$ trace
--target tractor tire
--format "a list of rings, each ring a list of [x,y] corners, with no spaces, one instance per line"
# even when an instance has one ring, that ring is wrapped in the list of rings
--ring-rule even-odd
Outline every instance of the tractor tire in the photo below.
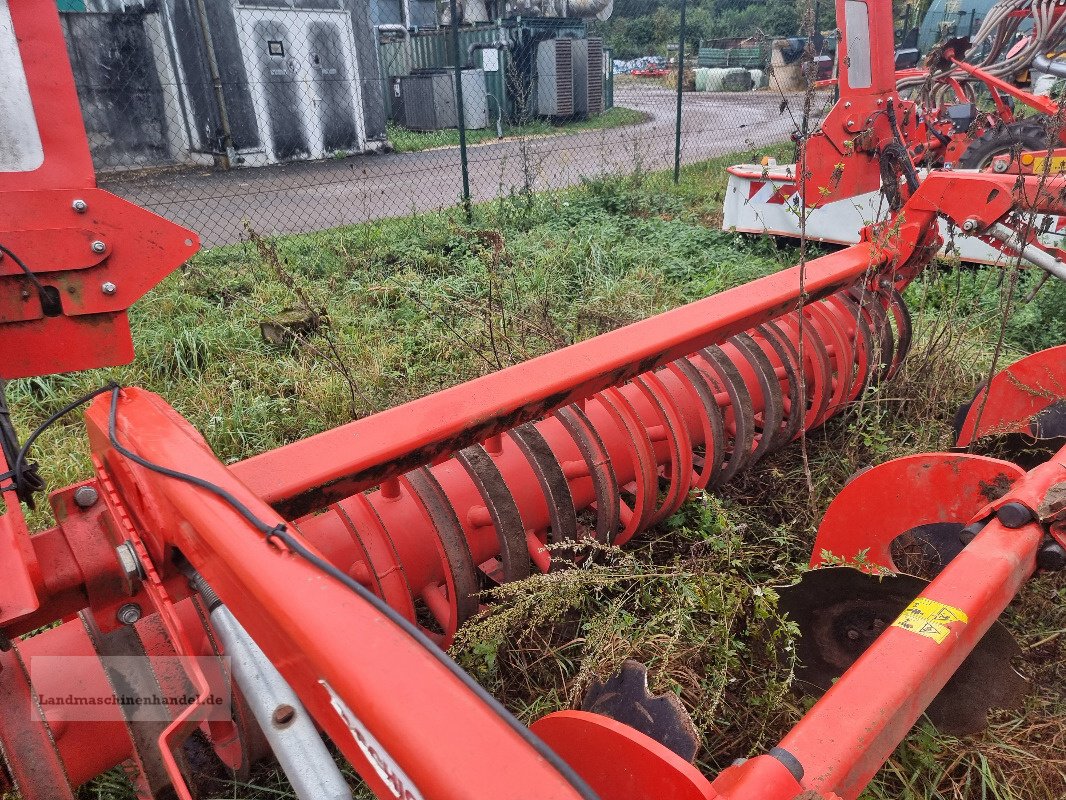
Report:
[[[987,130],[980,136],[973,140],[959,159],[957,166],[961,169],[976,169],[981,170],[987,168],[995,157],[1012,152],[1016,153],[1027,150],[1043,150],[1047,148],[1048,139],[1047,132],[1043,123],[1043,116],[1019,121]]]

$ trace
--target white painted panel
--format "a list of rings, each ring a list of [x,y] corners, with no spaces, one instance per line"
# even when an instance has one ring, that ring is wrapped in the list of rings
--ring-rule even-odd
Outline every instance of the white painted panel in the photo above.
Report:
[[[0,172],[22,172],[31,171],[40,167],[44,159],[43,149],[9,9],[9,0],[0,0]]]

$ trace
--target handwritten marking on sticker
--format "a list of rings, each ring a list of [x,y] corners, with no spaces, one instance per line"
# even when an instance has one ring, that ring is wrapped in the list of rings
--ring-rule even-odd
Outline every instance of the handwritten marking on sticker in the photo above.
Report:
[[[968,615],[960,609],[923,597],[919,597],[910,603],[893,623],[892,627],[900,628],[934,640],[938,644],[943,643],[951,631],[949,626],[951,622],[968,623]]]

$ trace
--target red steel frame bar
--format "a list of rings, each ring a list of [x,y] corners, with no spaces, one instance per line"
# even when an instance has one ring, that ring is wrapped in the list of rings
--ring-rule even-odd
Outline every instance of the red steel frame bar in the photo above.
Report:
[[[952,623],[950,636],[942,643],[896,627],[889,627],[780,743],[806,768],[802,787],[822,793],[834,792],[846,800],[856,798],[882,764],[1036,569],[1036,553],[1046,531],[1035,521],[1011,530],[994,518],[958,556],[954,558],[920,595],[959,609],[969,617],[966,623]],[[985,519],[991,511],[1009,503],[1020,503],[1035,512],[1052,486],[1066,482],[1066,446],[1050,460],[1024,475],[1007,495],[977,514],[975,521]],[[785,800],[783,794],[765,800]]]
[[[486,439],[689,354],[793,310],[799,300],[799,267],[789,269],[620,329],[257,456],[231,466],[233,473],[253,492],[289,517],[304,515],[474,443]],[[859,277],[883,264],[889,255],[870,244],[864,244],[808,262],[804,281],[809,301],[825,297],[853,284]]]

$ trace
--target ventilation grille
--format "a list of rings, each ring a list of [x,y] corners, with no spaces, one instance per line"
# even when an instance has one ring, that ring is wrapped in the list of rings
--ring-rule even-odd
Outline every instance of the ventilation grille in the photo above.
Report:
[[[556,115],[561,116],[570,116],[574,114],[574,91],[573,82],[574,76],[572,39],[555,39],[556,90],[557,94]]]
[[[588,87],[587,91],[588,105],[588,115],[594,115],[602,114],[605,110],[604,95],[604,78],[603,39],[590,37],[587,44],[588,62]]]

